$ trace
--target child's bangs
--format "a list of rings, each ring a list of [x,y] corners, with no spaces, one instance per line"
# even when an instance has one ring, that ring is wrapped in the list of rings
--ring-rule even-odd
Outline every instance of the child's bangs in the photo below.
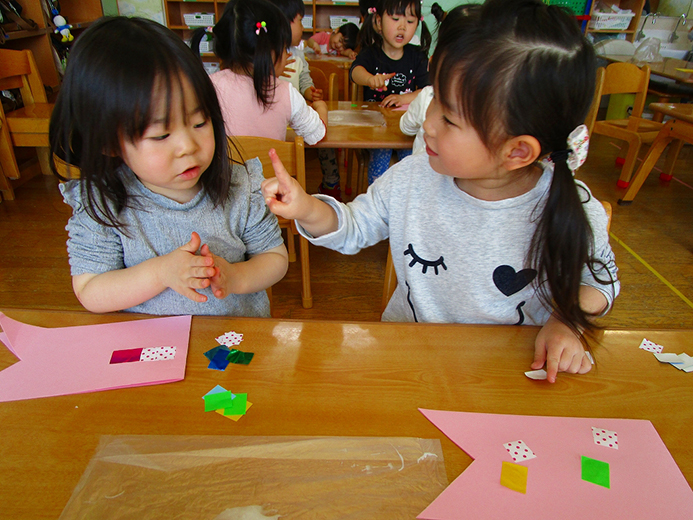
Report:
[[[458,40],[433,59],[431,66],[435,95],[446,109],[457,114],[471,125],[476,130],[485,146],[490,149],[499,141],[504,133],[505,119],[503,98],[508,86],[502,82],[503,74],[499,72],[505,60],[491,49],[472,48],[472,46]]]
[[[383,12],[390,15],[406,15],[409,9],[417,18],[421,18],[421,3],[417,0],[396,0],[388,1],[386,0],[383,5]]]

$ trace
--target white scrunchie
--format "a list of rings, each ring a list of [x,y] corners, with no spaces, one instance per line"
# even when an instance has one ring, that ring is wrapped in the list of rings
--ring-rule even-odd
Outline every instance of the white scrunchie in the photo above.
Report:
[[[588,154],[589,142],[589,134],[585,124],[580,125],[569,134],[567,142],[568,147],[572,152],[569,156],[567,162],[568,166],[573,173],[574,174],[577,169],[584,164]]]

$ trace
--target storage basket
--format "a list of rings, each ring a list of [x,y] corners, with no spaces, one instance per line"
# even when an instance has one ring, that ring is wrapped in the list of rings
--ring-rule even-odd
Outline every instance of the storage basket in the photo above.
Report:
[[[186,13],[183,15],[185,24],[190,27],[202,27],[213,26],[215,17],[214,13],[201,13]]]
[[[343,25],[347,23],[353,23],[358,26],[360,22],[360,18],[355,16],[347,16],[343,17],[335,16],[330,16],[330,26],[332,30],[337,29]]]
[[[634,13],[619,14],[611,13],[605,13],[593,12],[589,25],[590,29],[601,30],[625,30],[629,27],[631,20],[635,15]]]
[[[565,7],[576,16],[580,16],[584,15],[586,10],[587,0],[544,0],[544,4],[561,6]]]
[[[302,25],[305,30],[309,30],[313,28],[313,16],[311,15],[307,15],[303,17],[302,21]]]

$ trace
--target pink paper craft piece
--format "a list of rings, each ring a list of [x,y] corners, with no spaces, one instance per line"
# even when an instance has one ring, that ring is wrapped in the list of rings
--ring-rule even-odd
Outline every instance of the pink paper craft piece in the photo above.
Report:
[[[617,432],[594,427],[592,427],[592,432],[594,443],[598,445],[614,449],[618,449],[618,439]]]
[[[536,458],[536,456],[532,450],[521,440],[510,442],[503,444],[503,445],[510,455],[514,462],[520,462]]]
[[[112,389],[165,383],[182,380],[184,376],[190,334],[191,316],[180,316],[139,320],[86,326],[46,328],[29,325],[12,319],[0,312],[0,340],[20,360],[0,372],[0,402],[98,391]],[[142,347],[143,349],[163,345],[176,345],[176,356],[170,362],[158,363],[127,362],[114,364],[109,363],[115,351]]]
[[[402,105],[393,109],[393,111],[407,111],[409,107],[409,104],[405,104],[403,105]]]
[[[233,331],[230,331],[214,339],[221,345],[224,345],[228,347],[232,347],[238,345],[242,342],[243,338],[243,333],[237,333]]]
[[[170,360],[175,359],[176,351],[176,346],[162,346],[160,347],[155,347],[147,348],[143,349],[140,357],[140,361],[157,361]]]
[[[650,421],[643,420],[526,416],[440,411],[419,409],[429,420],[475,461],[417,517],[423,520],[449,520],[461,518],[492,520],[496,519],[531,520],[550,517],[571,520],[590,518],[641,520],[651,519],[686,520],[693,518],[693,492]],[[499,483],[498,470],[508,453],[502,447],[509,434],[522,439],[540,454],[531,464],[531,485],[526,494],[510,493]],[[581,455],[607,462],[610,467],[610,490],[581,479]],[[629,440],[617,450],[606,450],[592,441],[591,428],[595,423]]]
[[[654,353],[661,353],[663,350],[663,346],[656,344],[653,342],[646,339],[643,339],[639,347],[641,349]]]

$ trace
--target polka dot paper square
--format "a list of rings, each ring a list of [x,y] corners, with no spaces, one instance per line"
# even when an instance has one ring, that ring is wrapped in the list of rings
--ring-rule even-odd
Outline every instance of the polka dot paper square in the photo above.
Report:
[[[238,345],[242,342],[243,338],[243,333],[237,333],[233,331],[230,331],[214,339],[221,345],[224,345],[228,347],[232,347]]]
[[[503,444],[504,448],[508,451],[514,462],[520,462],[532,459],[537,457],[530,448],[521,440],[510,442]]]
[[[592,431],[594,443],[598,445],[614,449],[618,449],[618,441],[617,432],[598,428],[592,426]]]

